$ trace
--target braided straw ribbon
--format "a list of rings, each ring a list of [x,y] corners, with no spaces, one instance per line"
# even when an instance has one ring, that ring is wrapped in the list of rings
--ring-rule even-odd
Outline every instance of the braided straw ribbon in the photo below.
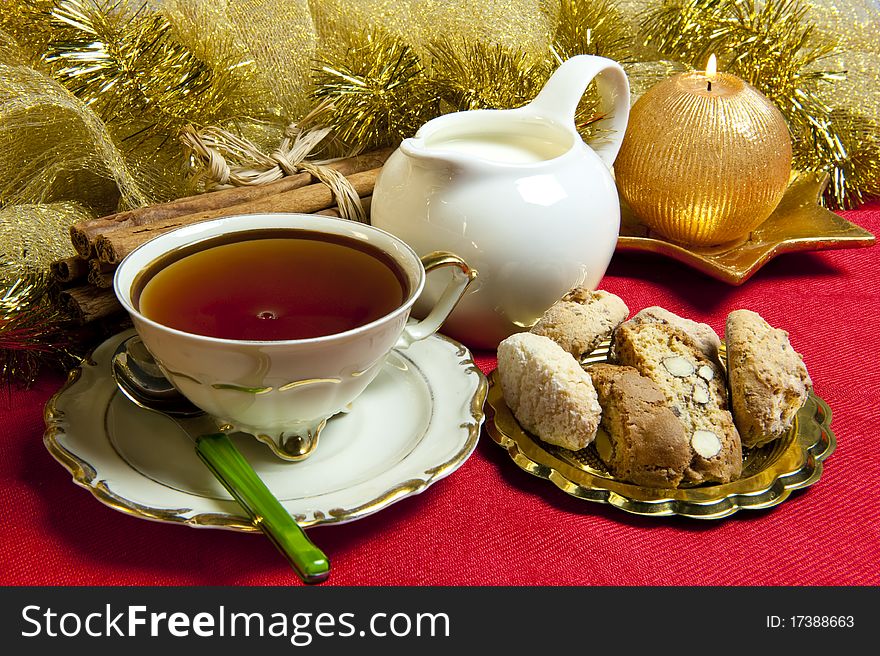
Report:
[[[210,127],[200,131],[191,126],[182,131],[181,139],[205,169],[205,175],[215,187],[264,185],[284,177],[306,172],[322,183],[328,186],[336,199],[340,214],[344,218],[364,223],[368,222],[360,197],[345,175],[320,163],[307,161],[306,158],[329,133],[329,128],[303,130],[292,123],[287,129],[280,146],[268,155],[261,152],[255,144],[222,128]],[[228,159],[242,163],[230,165]]]

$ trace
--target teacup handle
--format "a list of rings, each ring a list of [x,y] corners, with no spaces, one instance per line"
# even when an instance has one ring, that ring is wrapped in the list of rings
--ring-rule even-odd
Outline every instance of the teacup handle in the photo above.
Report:
[[[610,170],[620,149],[627,125],[630,105],[630,94],[628,80],[623,68],[616,62],[607,58],[589,55],[578,55],[563,62],[552,75],[536,98],[527,107],[529,111],[537,110],[561,123],[573,125],[577,108],[585,90],[595,77],[600,99],[599,112],[605,117],[597,122],[597,126],[611,133],[591,147]]]
[[[436,269],[448,266],[454,267],[452,279],[445,289],[428,315],[420,321],[407,325],[397,343],[396,348],[405,348],[414,342],[427,338],[437,331],[462,298],[468,286],[477,276],[477,271],[469,266],[466,262],[456,255],[448,252],[436,251],[423,256],[421,260],[427,274]]]

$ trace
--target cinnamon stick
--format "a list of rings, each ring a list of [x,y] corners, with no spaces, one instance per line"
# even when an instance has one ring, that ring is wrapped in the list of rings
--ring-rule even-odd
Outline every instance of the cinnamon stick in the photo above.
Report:
[[[257,213],[314,213],[333,206],[336,200],[328,186],[319,183],[268,196],[236,205],[192,213],[139,225],[124,225],[98,236],[95,243],[97,258],[104,263],[117,264],[136,247],[154,237],[179,227],[231,215]],[[356,173],[347,178],[359,197],[370,196],[381,168],[375,168],[370,170]]]
[[[87,277],[89,270],[89,265],[87,260],[78,256],[71,256],[50,263],[50,273],[57,282],[64,284],[70,283],[79,279]]]
[[[113,278],[115,269],[115,265],[108,264],[95,259],[88,260],[89,269],[87,279],[90,284],[103,289],[109,288],[113,286]]]
[[[95,253],[95,242],[99,236],[117,229],[123,225],[139,226],[191,214],[248,203],[264,198],[301,188],[317,182],[309,173],[301,173],[262,185],[230,188],[178,199],[170,202],[143,207],[77,223],[70,227],[71,240],[76,251],[83,258],[93,257]],[[326,165],[346,176],[381,167],[393,151],[391,147],[332,162]]]
[[[112,289],[100,289],[91,285],[84,285],[60,291],[59,298],[63,306],[76,322],[82,325],[123,312],[123,308]]]

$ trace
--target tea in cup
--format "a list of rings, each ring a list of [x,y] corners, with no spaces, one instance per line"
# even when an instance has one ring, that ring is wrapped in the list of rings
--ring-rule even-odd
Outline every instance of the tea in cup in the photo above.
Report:
[[[348,407],[380,371],[389,352],[436,333],[477,273],[451,253],[432,253],[421,260],[407,244],[387,232],[365,225],[335,218],[295,214],[235,215],[177,229],[144,243],[121,262],[114,277],[115,294],[131,316],[138,334],[170,382],[195,405],[218,419],[226,428],[252,433],[283,459],[298,460],[312,452],[326,420]],[[423,289],[427,270],[450,265],[455,272],[444,294],[423,321],[408,324],[410,310]]]

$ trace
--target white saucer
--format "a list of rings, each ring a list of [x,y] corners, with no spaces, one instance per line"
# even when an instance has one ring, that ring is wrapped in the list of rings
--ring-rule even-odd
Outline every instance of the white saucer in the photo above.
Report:
[[[489,386],[465,346],[437,334],[400,351],[393,351],[378,377],[352,405],[351,410],[328,421],[316,450],[307,460],[295,464],[277,459],[266,446],[247,434],[234,434],[232,439],[270,489],[302,526],[347,522],[369,515],[407,496],[418,493],[458,468],[473,453],[484,418],[483,405]],[[110,507],[146,519],[249,531],[257,530],[197,456],[192,442],[171,419],[139,408],[118,392],[110,373],[109,361],[117,345],[134,331],[128,331],[104,341],[70,377],[66,385],[47,403],[44,442],[51,454],[72,473],[74,481]]]

